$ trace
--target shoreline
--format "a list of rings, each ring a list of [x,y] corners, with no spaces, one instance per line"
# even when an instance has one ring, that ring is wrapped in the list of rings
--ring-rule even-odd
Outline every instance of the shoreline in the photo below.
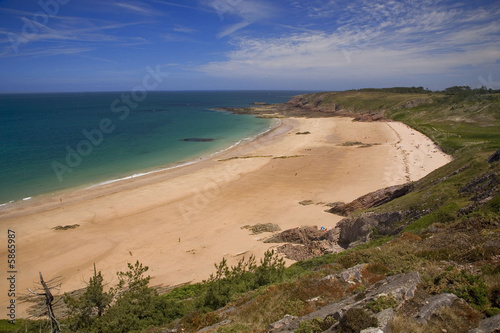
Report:
[[[154,168],[137,170],[137,172],[131,175],[113,179],[106,180],[95,184],[82,184],[58,190],[53,192],[49,192],[16,200],[12,200],[5,203],[0,204],[0,222],[4,215],[8,215],[10,210],[20,210],[33,205],[37,206],[46,204],[51,201],[56,197],[60,198],[71,197],[73,194],[100,188],[112,184],[130,181],[136,179],[166,172],[179,168],[182,168],[209,160],[230,151],[243,145],[248,144],[260,138],[265,136],[278,129],[282,124],[281,119],[276,119],[271,124],[271,126],[263,132],[252,137],[243,138],[228,147],[222,149],[215,152],[203,154],[192,158],[187,161],[181,161],[162,166],[158,166]]]
[[[271,222],[279,225],[282,230],[305,225],[314,225],[332,228],[342,218],[325,212],[325,203],[339,201],[348,202],[377,189],[406,182],[408,176],[417,179],[448,162],[449,158],[433,152],[432,141],[403,124],[391,122],[352,122],[352,118],[283,118],[280,126],[255,139],[194,164],[65,194],[60,197],[53,196],[37,203],[28,201],[21,207],[0,213],[1,236],[6,237],[8,228],[17,232],[19,278],[17,288],[21,292],[33,287],[40,270],[47,279],[57,276],[64,277],[60,293],[82,288],[92,273],[94,262],[110,286],[116,283],[116,272],[125,270],[128,262],[138,261],[150,267],[151,285],[176,285],[187,282],[200,282],[213,272],[213,265],[225,257],[231,266],[244,256],[255,255],[258,261],[266,250],[277,245],[259,241],[271,233],[252,235],[243,226]],[[411,166],[418,156],[424,156],[423,169]],[[53,230],[54,226],[80,225],[70,230]],[[26,304],[19,304],[18,317],[26,316]],[[369,145],[363,148],[343,144],[356,141]],[[310,199],[313,205],[303,206],[298,203]],[[0,302],[7,302],[6,295],[0,295]],[[1,254],[6,255],[6,249],[0,249]],[[309,135],[296,135],[301,132]]]

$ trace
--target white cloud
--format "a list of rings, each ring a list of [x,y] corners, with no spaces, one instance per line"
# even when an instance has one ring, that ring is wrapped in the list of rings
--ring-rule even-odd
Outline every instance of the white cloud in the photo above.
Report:
[[[136,3],[126,2],[115,2],[114,5],[135,13],[149,16],[158,15],[158,11],[153,10],[147,5],[143,3],[135,2]]]
[[[173,31],[177,32],[186,33],[193,33],[197,31],[198,30],[187,27],[179,25],[175,25],[173,29]]]
[[[416,12],[409,10],[399,2],[391,1],[385,4],[365,2],[359,15],[344,15],[343,24],[333,32],[321,31],[294,32],[276,37],[241,37],[233,39],[234,50],[226,54],[226,60],[206,64],[195,69],[215,76],[232,77],[267,78],[274,77],[314,79],[340,77],[355,77],[359,78],[416,75],[432,75],[456,73],[463,67],[493,66],[500,57],[500,26],[495,18],[498,13],[498,9],[491,11],[480,8],[468,11],[458,8],[447,9],[436,5],[439,1],[423,1],[420,10]],[[335,4],[330,1],[328,5],[334,8]]]
[[[231,24],[224,28],[222,32],[218,34],[219,38],[228,36],[256,22],[272,17],[276,10],[272,2],[261,0],[205,0],[204,3],[216,13],[222,22],[223,22],[227,19],[235,17],[241,20],[239,23]]]

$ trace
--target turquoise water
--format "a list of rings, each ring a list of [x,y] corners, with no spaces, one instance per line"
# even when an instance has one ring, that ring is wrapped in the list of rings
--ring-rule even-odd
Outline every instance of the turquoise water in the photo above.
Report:
[[[253,102],[277,103],[286,101],[300,92],[294,91],[206,91],[202,92],[150,92],[145,95],[132,95],[118,92],[98,93],[0,94],[0,204],[83,185],[93,185],[191,161],[200,156],[216,152],[233,145],[243,139],[254,137],[270,128],[272,120],[246,115],[237,115],[212,110],[217,107],[232,106],[248,106]],[[211,139],[211,141],[182,141],[187,138]]]

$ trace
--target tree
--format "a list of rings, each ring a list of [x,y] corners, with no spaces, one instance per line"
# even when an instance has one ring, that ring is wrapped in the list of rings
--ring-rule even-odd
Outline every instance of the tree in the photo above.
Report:
[[[104,292],[104,286],[101,271],[97,272],[94,263],[94,276],[90,278],[83,294],[79,298],[74,298],[67,294],[64,295],[64,301],[68,306],[72,314],[69,319],[71,331],[90,331],[91,327],[99,326],[95,324],[99,318],[103,315],[106,309],[110,306],[113,296],[113,292]],[[99,332],[100,328],[96,328],[95,331]]]
[[[149,268],[136,261],[134,265],[128,263],[129,270],[125,272],[118,272],[119,283],[116,289],[114,289],[115,297],[115,302],[103,316],[99,323],[100,332],[107,333],[123,333],[142,329],[151,325],[159,325],[163,323],[165,318],[164,309],[157,296],[157,292],[148,286],[150,280],[150,276],[143,276]]]
[[[40,284],[42,288],[38,288],[37,290],[33,291],[30,289],[28,289],[32,294],[38,296],[42,296],[44,300],[44,303],[47,308],[47,313],[46,313],[50,320],[51,326],[51,332],[56,333],[61,331],[60,325],[56,318],[54,314],[53,308],[53,304],[54,298],[51,291],[54,287],[60,286],[60,277],[57,277],[51,280],[47,281],[44,280],[41,272],[39,272]],[[38,291],[41,289],[42,292]]]

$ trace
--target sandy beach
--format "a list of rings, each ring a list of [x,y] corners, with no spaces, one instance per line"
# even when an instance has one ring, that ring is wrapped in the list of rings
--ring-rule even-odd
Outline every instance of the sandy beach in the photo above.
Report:
[[[198,282],[209,277],[218,262],[225,256],[231,265],[244,256],[255,255],[258,259],[272,245],[261,242],[268,234],[253,235],[242,226],[263,223],[276,223],[283,229],[307,225],[331,228],[342,218],[324,212],[326,203],[338,201],[347,202],[374,190],[419,179],[450,161],[429,139],[405,125],[397,122],[354,122],[348,118],[286,118],[279,127],[256,140],[194,164],[105,185],[48,196],[0,209],[1,244],[6,244],[8,229],[16,232],[16,289],[18,293],[27,293],[27,288],[35,288],[40,270],[47,279],[62,276],[60,293],[84,287],[93,272],[93,264],[102,271],[106,282],[113,286],[116,282],[116,272],[126,270],[128,262],[139,261],[150,267],[151,285],[174,285],[187,282]],[[8,281],[3,278],[0,287],[0,304],[7,304]],[[53,227],[78,224],[78,228],[54,231]],[[26,306],[18,304],[17,317],[23,317]],[[7,258],[6,246],[1,246],[1,258]],[[305,206],[298,203],[310,199],[314,204]],[[351,145],[347,142],[360,142],[368,146]],[[299,136],[296,132],[311,132]]]

